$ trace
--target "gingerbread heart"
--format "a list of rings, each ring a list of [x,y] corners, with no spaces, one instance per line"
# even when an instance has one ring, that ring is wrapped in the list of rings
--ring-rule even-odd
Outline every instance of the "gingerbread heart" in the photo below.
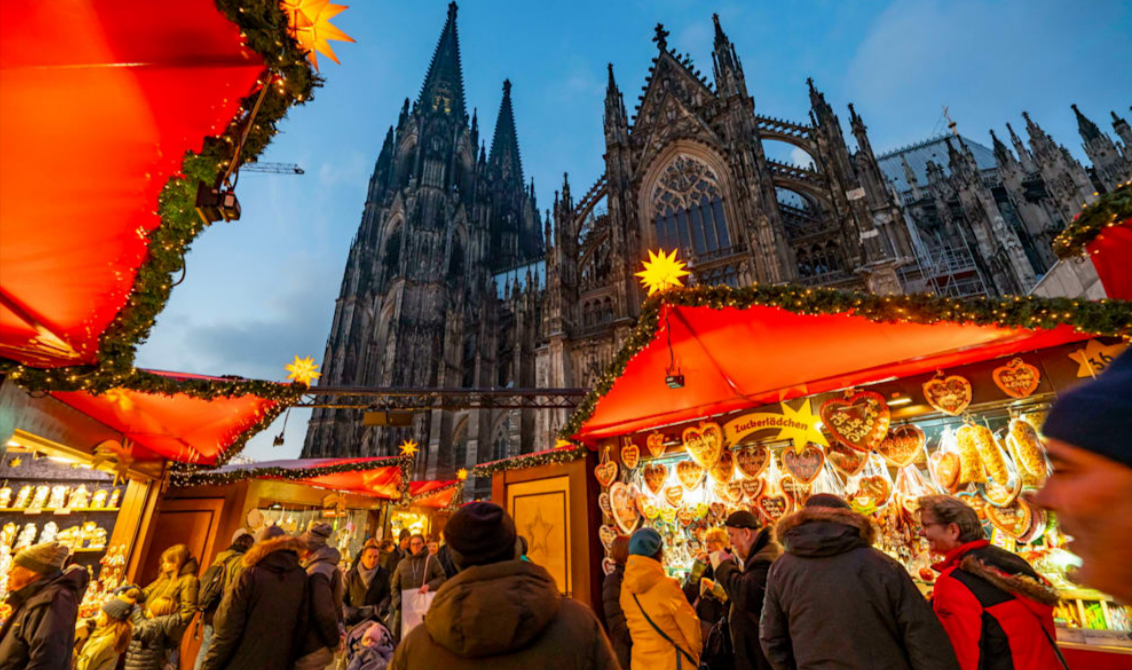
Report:
[[[602,561],[602,567],[603,573],[607,576],[612,574],[616,570],[617,566],[616,562],[610,557],[605,557]]]
[[[812,444],[808,444],[799,452],[794,449],[788,449],[783,452],[783,467],[800,482],[807,484],[812,483],[820,473],[825,462],[825,454],[820,448]]]
[[[659,432],[654,432],[649,434],[646,440],[646,446],[653,457],[659,457],[665,452],[664,439],[664,435]]]
[[[672,523],[675,521],[677,514],[677,509],[673,507],[666,507],[661,509],[659,515],[662,521],[668,523]]]
[[[695,516],[697,520],[705,518],[709,512],[709,504],[701,502],[696,504],[695,508]]]
[[[959,479],[961,465],[958,455],[953,452],[945,452],[937,451],[929,456],[930,473],[935,484],[945,491],[954,491]]]
[[[972,388],[969,380],[961,376],[954,375],[944,378],[934,378],[923,384],[922,387],[926,401],[933,407],[939,411],[954,416],[960,415],[971,402],[972,394]]]
[[[735,451],[736,464],[744,476],[751,478],[757,477],[765,470],[769,463],[770,455],[769,449],[763,445],[756,445],[743,448]]]
[[[679,486],[669,486],[664,491],[664,498],[671,508],[678,508],[681,502],[682,502],[684,489]]]
[[[687,490],[691,490],[697,487],[703,479],[705,467],[698,463],[687,461],[680,461],[676,466],[676,474],[682,486]]]
[[[868,460],[868,454],[847,447],[834,440],[828,450],[826,456],[835,469],[847,476],[853,476],[862,471]]]
[[[597,466],[594,470],[596,479],[602,487],[609,487],[613,482],[617,476],[618,470],[618,466],[616,462],[612,461],[608,461]]]
[[[643,512],[646,519],[650,520],[654,520],[658,517],[660,513],[660,509],[654,505],[650,503],[651,504],[646,504]]]
[[[649,497],[643,493],[638,493],[636,500],[636,504],[638,512],[643,516],[645,515],[645,510],[648,505],[652,503]]]
[[[791,508],[791,501],[789,497],[783,494],[776,495],[762,495],[757,500],[756,507],[763,513],[770,523],[776,523],[790,512]]]
[[[986,515],[992,524],[1006,534],[1015,539],[1022,537],[1030,530],[1033,522],[1033,514],[1031,506],[1023,498],[1017,498],[1014,502],[1005,507],[996,507],[990,504],[985,507]]]
[[[732,479],[735,468],[735,457],[733,452],[729,450],[724,450],[721,455],[715,466],[710,469],[710,474],[712,478],[719,482],[728,482]]]
[[[987,502],[996,507],[1006,507],[1012,504],[1020,493],[1022,488],[1021,477],[1015,476],[1003,486],[992,480],[987,481],[979,486],[980,493]]]
[[[859,481],[858,489],[854,496],[859,501],[869,501],[871,508],[878,509],[887,503],[892,489],[891,485],[887,479],[879,475],[864,477]]]
[[[755,478],[751,479],[744,479],[739,482],[742,489],[742,493],[749,502],[756,502],[763,489],[766,481],[761,478]]]
[[[811,492],[811,487],[798,480],[791,476],[784,476],[780,478],[779,485],[785,494],[789,496],[797,505],[803,505],[810,496]]]
[[[712,502],[709,506],[710,513],[713,518],[717,520],[723,519],[726,514],[726,506],[720,502]]]
[[[681,435],[684,447],[693,460],[706,470],[715,466],[721,456],[724,446],[723,431],[719,424],[712,422],[701,422],[698,426],[686,428]]]
[[[993,370],[992,377],[995,383],[1003,392],[1012,397],[1021,399],[1030,396],[1038,387],[1040,383],[1040,372],[1038,368],[1024,362],[1019,358],[1015,358],[1006,365]]]
[[[688,527],[695,519],[695,514],[694,509],[686,505],[678,510],[677,518],[681,525]]]
[[[730,481],[725,487],[726,499],[732,503],[736,503],[742,500],[744,493],[743,482],[748,480]]]
[[[618,533],[617,529],[608,525],[602,525],[599,529],[599,535],[601,542],[606,549],[609,550],[613,541],[617,537]]]
[[[613,517],[609,494],[604,492],[599,495],[598,501],[600,508],[604,515],[609,517]]]
[[[820,411],[824,427],[841,443],[857,451],[867,452],[876,447],[888,431],[890,419],[889,409],[883,396],[878,393],[870,391],[861,391],[846,399],[830,399],[822,404]]]
[[[643,470],[643,477],[646,485],[651,492],[655,495],[659,495],[662,491],[668,476],[668,469],[664,464],[658,463],[650,463],[645,466]]]
[[[628,470],[632,470],[636,468],[639,462],[640,454],[640,450],[638,446],[634,444],[629,444],[621,448],[621,461],[624,467]]]
[[[887,462],[897,468],[903,468],[914,463],[922,451],[925,441],[925,435],[920,428],[912,424],[904,424],[892,428],[876,448],[877,453],[881,455]]]
[[[638,493],[636,486],[632,485],[627,485],[621,482],[614,482],[610,488],[610,495],[613,518],[618,528],[625,534],[631,534],[639,522],[639,511],[636,504]]]

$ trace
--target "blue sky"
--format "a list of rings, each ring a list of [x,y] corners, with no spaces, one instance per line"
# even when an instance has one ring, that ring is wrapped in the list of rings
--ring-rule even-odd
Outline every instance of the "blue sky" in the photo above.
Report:
[[[1132,3],[1125,1],[974,0],[897,2],[854,0],[735,1],[645,0],[564,3],[469,0],[459,6],[459,27],[467,105],[479,109],[481,136],[490,143],[505,77],[510,79],[525,176],[534,176],[540,208],[549,207],[566,171],[576,192],[586,189],[603,171],[602,109],[608,62],[612,62],[628,107],[634,107],[656,47],[651,39],[658,20],[672,33],[668,40],[710,78],[713,10],[739,52],[757,113],[805,121],[808,107],[805,78],[812,75],[848,128],[846,104],[852,101],[867,124],[874,149],[881,152],[914,142],[942,130],[941,107],[948,105],[961,133],[989,145],[988,128],[1022,127],[1022,109],[1083,160],[1070,102],[1111,133],[1110,109],[1129,119],[1132,89]],[[235,224],[216,224],[193,245],[185,282],[176,288],[151,337],[139,352],[139,366],[180,371],[283,379],[283,366],[297,354],[321,360],[349,245],[359,223],[367,181],[388,126],[395,122],[404,97],[416,98],[447,12],[444,1],[395,2],[364,0],[334,19],[357,43],[332,43],[343,65],[319,58],[327,81],[310,105],[294,109],[262,160],[299,163],[305,176],[242,175],[238,190],[244,217]],[[285,447],[270,447],[281,422],[254,439],[245,454],[260,460],[298,456],[309,412],[294,411],[288,424]],[[790,159],[789,148],[775,148],[771,155]]]

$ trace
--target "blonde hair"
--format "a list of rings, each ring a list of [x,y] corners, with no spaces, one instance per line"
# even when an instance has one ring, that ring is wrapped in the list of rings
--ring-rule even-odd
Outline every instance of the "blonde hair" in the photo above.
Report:
[[[177,544],[168,548],[162,553],[161,557],[162,563],[173,563],[176,567],[177,573],[187,563],[191,556],[189,549],[184,544]]]
[[[715,541],[727,546],[729,543],[729,538],[726,531],[720,527],[712,527],[706,531],[704,543]]]
[[[178,609],[176,603],[170,598],[162,596],[154,599],[148,606],[148,610],[151,617],[155,617],[164,616],[176,613]]]
[[[106,617],[106,622],[102,627],[112,630],[114,634],[114,642],[113,647],[116,654],[125,654],[132,638],[132,624],[128,619],[122,620]]]

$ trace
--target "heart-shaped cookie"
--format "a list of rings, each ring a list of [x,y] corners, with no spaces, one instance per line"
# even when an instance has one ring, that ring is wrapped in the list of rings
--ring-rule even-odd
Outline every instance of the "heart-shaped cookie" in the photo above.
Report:
[[[922,387],[926,401],[933,407],[939,411],[954,416],[960,415],[971,402],[972,394],[972,387],[968,379],[954,374],[945,378],[934,378],[923,384]]]
[[[925,442],[925,435],[920,428],[912,424],[904,424],[892,428],[876,448],[877,453],[881,455],[887,462],[897,468],[903,468],[915,462],[921,452]]]
[[[798,481],[808,485],[814,481],[820,473],[825,462],[825,454],[820,448],[812,444],[807,444],[800,452],[794,449],[786,449],[782,455],[784,468]]]
[[[612,574],[616,570],[617,564],[613,559],[609,557],[605,557],[602,561],[602,567],[603,573],[607,576]]]
[[[631,534],[639,522],[639,511],[636,504],[638,493],[636,486],[632,485],[627,485],[621,482],[614,482],[609,490],[613,518],[618,528],[625,534]]]
[[[642,493],[638,493],[636,500],[636,506],[639,513],[643,516],[645,515],[645,510],[648,505],[651,504],[651,499],[646,494]]]
[[[752,478],[758,477],[767,467],[769,463],[770,455],[769,449],[763,445],[758,445],[741,448],[735,451],[736,464],[741,472],[745,477]]]
[[[820,411],[824,427],[841,443],[858,451],[867,452],[876,447],[888,431],[890,419],[890,412],[884,397],[878,393],[870,391],[861,391],[846,399],[830,399],[822,404]]]
[[[862,477],[859,482],[858,489],[854,496],[860,501],[868,500],[872,509],[878,509],[887,503],[892,490],[891,485],[887,479],[881,476],[874,476]]]
[[[618,469],[617,463],[613,461],[608,461],[597,466],[594,471],[595,477],[601,486],[608,488],[617,477]]]
[[[948,491],[954,491],[958,483],[960,472],[960,463],[959,456],[953,452],[936,451],[929,456],[930,473],[935,484],[942,489]]]
[[[609,517],[613,516],[609,493],[603,492],[599,495],[598,502],[599,500],[599,506],[604,515]]]
[[[640,454],[640,450],[638,446],[630,443],[622,447],[621,452],[621,461],[623,466],[628,470],[632,470],[636,468],[639,462]]]
[[[748,501],[755,502],[764,489],[765,484],[765,480],[760,478],[741,479],[739,483],[742,489],[742,493]],[[738,500],[733,501],[738,503]]]
[[[705,518],[709,512],[709,504],[701,502],[696,504],[695,509],[695,516],[697,520]]]
[[[780,478],[779,485],[785,494],[789,496],[796,505],[804,505],[805,501],[810,497],[811,487],[799,481],[791,476],[784,476]]]
[[[731,481],[724,487],[726,500],[732,503],[736,503],[742,500],[744,493],[742,482],[747,480]]]
[[[660,510],[661,509],[650,503],[645,505],[644,512],[645,518],[651,521],[657,519],[660,513]]]
[[[679,486],[669,486],[664,491],[664,497],[669,506],[673,508],[678,508],[683,499],[683,495],[684,489]]]
[[[682,440],[685,449],[692,459],[706,470],[714,467],[721,455],[724,448],[723,431],[719,424],[712,422],[701,422],[698,426],[686,428],[682,434]]]
[[[726,506],[720,502],[712,502],[709,506],[711,516],[717,520],[723,519],[726,514]]]
[[[762,495],[757,499],[756,506],[770,523],[776,523],[790,512],[792,506],[790,498],[786,495],[782,494],[776,495]]]
[[[695,519],[695,514],[694,509],[689,506],[685,505],[678,510],[677,518],[681,525],[688,527]]]
[[[1029,504],[1023,498],[1017,498],[1014,502],[1005,507],[996,507],[988,504],[985,509],[987,517],[993,525],[1012,538],[1017,539],[1025,535],[1031,528],[1033,520],[1033,512]]]
[[[660,510],[660,517],[662,521],[670,524],[675,521],[677,514],[677,509],[674,507],[665,507]]]
[[[1021,399],[1030,396],[1038,387],[1040,383],[1040,372],[1038,368],[1024,362],[1019,358],[1015,358],[1006,365],[993,370],[992,377],[995,383],[1003,392],[1012,397]]]
[[[826,456],[835,469],[847,476],[853,476],[862,471],[868,460],[868,454],[846,447],[839,442],[832,441],[828,450]]]
[[[602,525],[599,529],[599,536],[602,543],[606,550],[609,550],[615,538],[617,537],[618,533],[617,529],[608,525]]]
[[[733,452],[729,450],[724,450],[721,455],[715,466],[712,467],[709,472],[713,479],[718,482],[728,482],[732,479],[735,468],[735,457]]]
[[[646,439],[646,446],[648,449],[650,454],[655,458],[661,456],[665,451],[664,440],[664,436],[661,432],[651,432]]]
[[[992,480],[980,485],[980,493],[987,502],[996,507],[1006,507],[1012,504],[1021,492],[1021,477],[1015,476],[1004,485],[999,485],[996,481]]]
[[[676,474],[682,486],[687,490],[691,490],[697,487],[703,479],[705,467],[696,462],[688,461],[680,461],[676,466]]]
[[[643,477],[646,485],[651,492],[655,495],[660,495],[668,476],[668,469],[663,463],[649,463],[643,469]]]

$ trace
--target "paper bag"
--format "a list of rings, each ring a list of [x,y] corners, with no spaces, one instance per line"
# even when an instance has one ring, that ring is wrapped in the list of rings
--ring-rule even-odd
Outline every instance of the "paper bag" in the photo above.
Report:
[[[423,621],[423,617],[427,612],[436,594],[433,590],[423,594],[418,589],[402,590],[401,597],[401,640],[405,639],[409,632]]]

